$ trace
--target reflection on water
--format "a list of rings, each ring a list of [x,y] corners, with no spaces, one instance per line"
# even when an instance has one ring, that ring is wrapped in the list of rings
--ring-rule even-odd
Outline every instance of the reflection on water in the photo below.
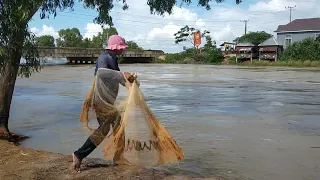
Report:
[[[158,65],[148,64],[144,65],[122,65],[121,70],[137,72],[141,83],[141,88],[148,104],[157,116],[185,151],[185,159],[181,164],[159,167],[171,173],[207,177],[219,175],[227,176],[233,179],[240,176],[246,179],[268,179],[286,180],[317,179],[320,175],[320,162],[319,149],[309,147],[320,146],[320,73],[319,69],[267,68],[243,68],[228,66],[172,65]],[[18,79],[13,100],[10,125],[12,130],[32,136],[32,138],[24,142],[24,146],[51,151],[70,154],[82,145],[87,137],[86,133],[82,130],[78,119],[83,101],[92,81],[94,66],[55,66],[45,67],[39,74],[35,74],[29,79]],[[98,149],[90,157],[103,157]]]

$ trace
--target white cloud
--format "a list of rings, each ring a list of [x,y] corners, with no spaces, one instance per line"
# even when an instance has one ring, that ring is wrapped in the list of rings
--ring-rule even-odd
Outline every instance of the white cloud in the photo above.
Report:
[[[169,23],[162,28],[154,28],[149,32],[147,36],[148,40],[153,40],[158,37],[169,38],[174,39],[174,33],[176,33],[181,27],[176,25],[171,22]]]
[[[57,31],[55,31],[55,29],[51,26],[43,25],[42,28],[42,30],[40,30],[34,27],[29,30],[34,33],[37,36],[50,35],[54,37],[55,39],[59,37],[59,35]]]
[[[103,31],[102,27],[100,26],[102,25],[92,23],[88,23],[86,26],[86,32],[83,37],[83,38],[87,38],[91,39],[92,37],[97,35],[98,33]]]
[[[196,21],[198,19],[197,14],[193,12],[188,9],[184,8],[180,8],[176,6],[174,6],[173,11],[173,13],[169,16],[167,15],[166,19],[172,20],[185,21]]]
[[[211,32],[211,37],[212,35],[213,39],[217,41],[217,43],[220,43],[224,41],[231,41],[236,38],[236,35],[234,34],[230,25],[227,25],[227,26],[223,28],[219,31]]]
[[[201,28],[202,27],[206,25],[205,21],[202,21],[204,20],[200,18],[200,19],[197,20],[195,24],[197,26]]]

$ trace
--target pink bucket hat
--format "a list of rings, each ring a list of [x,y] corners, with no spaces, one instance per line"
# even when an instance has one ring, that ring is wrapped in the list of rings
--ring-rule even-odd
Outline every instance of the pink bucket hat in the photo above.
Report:
[[[127,45],[126,45],[124,40],[121,36],[117,35],[113,35],[111,36],[110,36],[108,40],[108,44],[106,48],[104,49],[113,50],[122,50],[127,48],[129,46]]]

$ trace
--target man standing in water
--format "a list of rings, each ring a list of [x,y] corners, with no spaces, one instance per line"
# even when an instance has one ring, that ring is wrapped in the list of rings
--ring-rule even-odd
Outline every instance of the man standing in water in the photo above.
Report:
[[[120,71],[118,64],[116,55],[122,54],[124,49],[128,47],[125,43],[123,38],[117,35],[113,35],[109,37],[108,44],[106,51],[102,52],[96,62],[95,76],[100,68],[105,68],[110,69],[115,71],[108,71],[102,73],[103,77],[112,77],[114,81],[105,83],[106,85],[111,87],[112,92],[109,92],[112,96],[116,98],[118,94],[119,84],[125,86],[126,78],[131,84],[136,77],[130,73],[126,72],[122,73],[116,71]],[[73,167],[75,171],[80,171],[80,166],[83,158],[87,157],[104,139],[108,135],[110,128],[111,124],[115,131],[119,127],[121,119],[120,114],[117,112],[108,114],[108,117],[104,117],[98,110],[96,110],[97,120],[100,126],[92,134],[80,148],[72,154],[73,158]],[[123,159],[124,145],[124,137],[122,137],[123,143],[116,146],[121,148],[116,150],[113,161],[116,165],[116,162]],[[115,99],[106,99],[105,101],[111,104],[114,104]],[[110,109],[110,113],[114,111],[114,109]],[[98,107],[101,108],[109,108],[107,107]]]

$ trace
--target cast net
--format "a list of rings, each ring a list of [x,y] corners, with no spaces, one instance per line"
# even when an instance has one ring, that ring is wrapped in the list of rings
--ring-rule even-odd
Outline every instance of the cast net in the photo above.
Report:
[[[142,166],[156,166],[168,163],[173,163],[178,162],[183,159],[184,155],[181,149],[163,125],[159,121],[145,102],[144,97],[139,87],[139,83],[136,79],[131,85],[122,72],[101,68],[97,72],[92,85],[88,93],[82,109],[80,120],[90,131],[90,139],[97,145],[103,146],[104,157],[108,160],[112,160],[118,164],[130,164]],[[125,97],[121,100],[117,99],[120,84],[126,87]],[[91,120],[98,121],[99,127],[95,129],[88,125]]]

